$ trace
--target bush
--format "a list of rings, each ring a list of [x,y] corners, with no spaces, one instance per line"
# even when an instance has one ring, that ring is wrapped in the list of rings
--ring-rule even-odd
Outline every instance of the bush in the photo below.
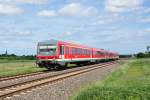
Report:
[[[144,53],[141,52],[137,54],[136,57],[139,58],[146,58],[150,57],[150,52]]]
[[[147,56],[143,53],[141,52],[137,54],[138,59],[139,58],[143,58]]]
[[[104,80],[95,84],[90,85],[89,87],[85,88],[76,94],[72,98],[72,100],[150,100],[150,84],[149,86],[150,80],[150,59],[138,59],[136,60],[132,60],[125,64],[119,69],[115,71],[109,76]]]

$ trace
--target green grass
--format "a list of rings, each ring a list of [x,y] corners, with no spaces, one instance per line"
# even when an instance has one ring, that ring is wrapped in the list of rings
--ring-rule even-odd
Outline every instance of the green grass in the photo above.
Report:
[[[5,77],[12,76],[20,74],[24,74],[36,72],[46,70],[45,68],[40,68],[36,65],[34,60],[13,60],[15,61],[11,60],[13,61],[4,60],[0,60],[0,77]]]
[[[0,59],[0,64],[3,63],[9,63],[22,62],[35,62],[35,60],[14,60],[4,59]]]
[[[122,66],[121,68],[116,71],[115,71],[104,80],[102,82],[98,82],[82,89],[79,93],[75,94],[71,99],[76,100],[150,100],[150,59],[137,59],[139,60],[134,60],[130,61]]]

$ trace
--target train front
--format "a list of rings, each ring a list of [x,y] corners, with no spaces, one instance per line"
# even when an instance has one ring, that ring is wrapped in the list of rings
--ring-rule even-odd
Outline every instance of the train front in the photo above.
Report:
[[[39,42],[37,48],[37,61],[36,62],[39,66],[40,67],[47,67],[45,68],[50,69],[54,67],[56,67],[54,66],[58,63],[56,62],[57,56],[57,51],[56,53],[57,49],[57,41],[51,40],[49,41]]]

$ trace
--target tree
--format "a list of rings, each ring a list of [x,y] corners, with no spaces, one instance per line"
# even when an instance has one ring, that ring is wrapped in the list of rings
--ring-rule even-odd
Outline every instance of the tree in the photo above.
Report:
[[[150,48],[150,46],[147,46],[147,52],[149,52]]]
[[[146,55],[143,53],[141,52],[137,54],[137,58],[144,58]]]

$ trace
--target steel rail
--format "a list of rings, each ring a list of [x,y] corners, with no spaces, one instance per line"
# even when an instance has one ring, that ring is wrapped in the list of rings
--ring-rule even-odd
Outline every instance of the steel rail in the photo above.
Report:
[[[36,75],[46,73],[44,72],[32,72],[34,73],[26,74],[21,74],[14,76],[10,77],[6,77],[0,78],[0,82],[9,80],[14,79],[26,77]]]
[[[23,82],[15,83],[10,85],[2,86],[0,87],[0,91],[2,91],[6,89],[20,85],[29,83],[30,82],[31,83],[38,80],[39,81],[43,79],[54,77],[60,75],[67,73],[69,73],[67,72],[64,72],[60,73],[56,73],[52,75],[47,75],[45,74],[49,74],[47,73],[45,73],[33,75],[29,75],[29,77],[32,76],[42,75],[46,75],[47,76],[39,77],[41,78],[36,78],[31,80],[21,81]],[[81,70],[92,67],[97,66],[97,63],[96,65],[91,65],[87,67],[87,66],[82,67],[82,69],[80,69],[81,67],[78,69],[74,69],[73,71],[75,71]],[[108,64],[106,63],[100,63],[102,64],[98,64],[99,65]],[[19,77],[22,78],[28,77],[26,76],[24,77]],[[18,79],[19,78],[14,78],[14,79]],[[68,72],[72,72],[72,71],[71,71]],[[110,62],[109,61],[109,63],[110,63]]]
[[[45,78],[32,81],[18,84],[4,89],[1,90],[3,91],[0,90],[1,91],[0,94],[0,98],[4,98],[8,96],[11,96],[16,93],[30,89],[34,88],[47,84],[52,83],[56,81],[57,81],[73,76],[88,72],[94,70],[108,66],[114,64],[118,63],[116,62],[110,62],[108,63],[93,65],[91,67],[83,68],[85,69],[75,70],[68,73],[64,73],[52,76]]]

